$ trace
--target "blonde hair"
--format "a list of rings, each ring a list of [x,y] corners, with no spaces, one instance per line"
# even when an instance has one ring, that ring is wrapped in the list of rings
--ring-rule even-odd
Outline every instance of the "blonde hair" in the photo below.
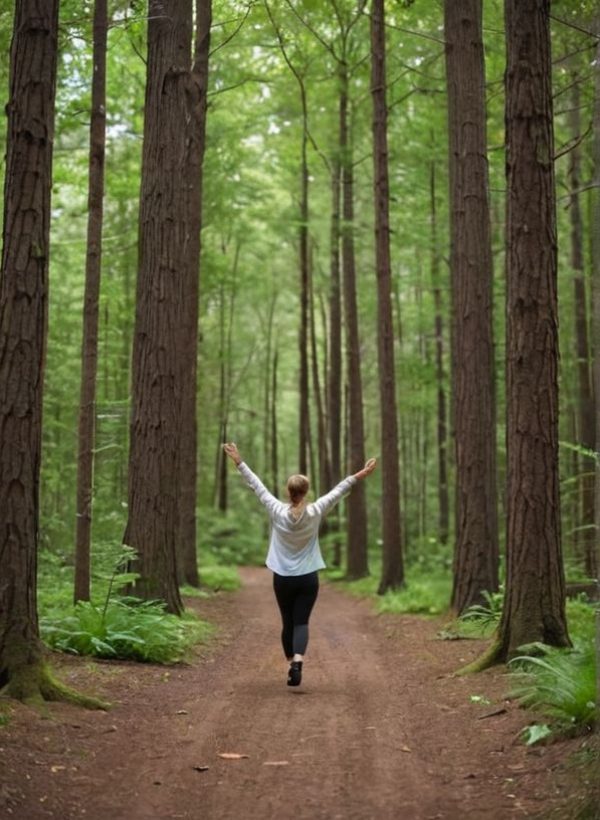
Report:
[[[297,508],[299,513],[305,501],[305,497],[309,489],[309,479],[304,475],[300,474],[296,474],[289,477],[287,481],[286,488],[292,507]]]

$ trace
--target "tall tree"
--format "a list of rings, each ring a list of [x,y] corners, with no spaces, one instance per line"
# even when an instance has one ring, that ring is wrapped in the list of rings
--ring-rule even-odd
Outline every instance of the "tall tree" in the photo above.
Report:
[[[0,271],[0,579],[0,685],[6,694],[23,700],[54,699],[75,695],[52,679],[43,662],[36,607],[37,585],[36,575],[39,528],[39,488],[42,417],[42,395],[47,327],[47,305],[50,213],[58,27],[58,0],[18,0],[15,5],[14,24],[10,55],[10,96],[8,106],[7,144],[2,253]]]
[[[379,594],[401,586],[404,580],[400,510],[399,466],[393,326],[391,296],[391,269],[389,227],[389,187],[386,92],[386,54],[384,4],[383,0],[372,0],[370,20],[371,38],[371,89],[373,105],[374,208],[375,212],[375,248],[378,298],[378,322],[377,326],[379,383],[380,387],[382,511],[382,574],[378,590]]]
[[[449,531],[449,498],[447,452],[447,425],[446,394],[444,382],[444,326],[442,310],[442,298],[440,266],[441,259],[438,243],[438,234],[436,192],[436,164],[432,160],[430,168],[430,185],[431,251],[431,274],[434,298],[435,314],[434,322],[435,342],[435,361],[437,404],[437,432],[438,468],[438,538],[443,545],[447,543]]]
[[[184,158],[188,182],[187,199],[183,209],[183,218],[187,220],[185,271],[186,279],[185,289],[186,295],[183,306],[185,313],[180,338],[181,381],[182,397],[179,458],[179,485],[176,540],[178,575],[180,581],[195,586],[199,584],[196,543],[197,465],[197,371],[199,282],[201,247],[203,161],[205,150],[206,119],[209,66],[210,31],[212,16],[212,0],[195,0],[195,42],[193,63],[187,86],[186,100],[188,109],[186,154]]]
[[[460,3],[446,0],[444,8],[448,110],[451,251],[450,258],[452,303],[452,390],[456,472],[456,496],[454,578],[451,607],[457,613],[483,600],[483,592],[498,590],[498,536],[496,494],[496,455],[494,360],[492,320],[492,292],[493,272],[488,197],[484,60],[482,37],[482,0],[466,0]]]
[[[90,600],[90,546],[91,536],[96,400],[96,383],[98,352],[99,293],[101,272],[106,114],[106,54],[108,23],[107,0],[95,0],[93,26],[93,64],[88,185],[88,215],[82,349],[82,365],[79,419],[75,567],[74,600]]]
[[[558,353],[556,277],[557,268],[549,0],[505,0],[507,57],[506,84],[507,193],[507,317],[506,340],[507,400],[507,564],[506,595],[496,651],[502,660],[514,654],[520,646],[538,641],[557,646],[569,645],[565,613],[565,590],[561,546],[558,464],[558,398],[557,379]]]
[[[192,0],[150,0],[148,25],[148,48],[139,226],[139,260],[132,362],[132,414],[130,428],[130,441],[127,525],[123,541],[138,551],[137,569],[140,575],[135,590],[142,598],[162,598],[170,612],[180,613],[183,609],[177,583],[175,536],[178,518],[180,424],[182,403],[184,363],[178,354],[187,337],[183,329],[188,318],[184,305],[189,297],[187,276],[189,231],[187,208],[189,204],[187,102],[192,42]]]
[[[342,160],[342,277],[346,352],[348,435],[348,472],[356,472],[365,461],[365,445],[362,380],[360,354],[360,340],[357,301],[354,208],[354,170],[352,137],[349,110],[350,101],[349,90],[350,77],[347,50],[348,26],[344,31],[343,46],[339,68],[339,100],[340,120],[339,147]],[[367,511],[364,484],[360,481],[353,490],[352,501],[347,506],[347,574],[349,578],[359,578],[368,574],[367,530]]]
[[[578,390],[577,413],[578,443],[590,453],[594,452],[595,432],[595,415],[588,333],[587,291],[584,268],[583,239],[584,232],[580,201],[581,167],[581,150],[579,144],[581,129],[579,77],[573,76],[572,105],[569,113],[570,125],[574,142],[569,157],[570,212],[571,234],[571,264],[573,271],[574,305],[574,324],[577,364]],[[582,548],[585,569],[587,576],[595,579],[597,572],[594,525],[594,458],[588,454],[575,459],[576,467],[579,467],[580,503],[581,518],[579,523],[577,542]]]
[[[594,186],[592,190],[592,223],[591,227],[592,239],[592,339],[595,355],[593,361],[593,382],[596,402],[600,401],[600,233],[600,14],[598,14],[595,23],[595,30],[599,38],[597,43],[594,67],[594,95],[592,156],[593,160]],[[595,501],[594,505],[595,527],[594,549],[597,571],[596,576],[600,584],[600,456],[600,413],[596,412],[595,441],[596,462],[595,473]],[[600,675],[600,611],[597,611],[597,670]]]
[[[310,445],[309,379],[309,298],[310,282],[309,259],[309,192],[308,143],[309,139],[308,122],[308,110],[305,74],[305,68],[296,66],[288,54],[282,32],[272,13],[269,3],[265,3],[268,15],[275,31],[283,59],[297,82],[301,107],[300,169],[300,184],[298,242],[300,285],[300,317],[298,342],[299,351],[299,471],[303,474],[308,474],[308,460]]]

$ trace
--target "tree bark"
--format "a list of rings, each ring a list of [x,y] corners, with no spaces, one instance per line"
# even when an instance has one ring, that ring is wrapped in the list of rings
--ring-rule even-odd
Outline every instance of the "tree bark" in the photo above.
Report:
[[[378,302],[378,361],[381,429],[382,535],[382,573],[378,590],[379,595],[399,587],[404,583],[404,574],[400,504],[398,437],[396,410],[394,344],[391,293],[391,268],[389,230],[389,194],[386,83],[384,0],[372,0],[370,21],[371,37],[371,89],[373,104],[374,207],[375,211],[375,249]]]
[[[317,427],[318,465],[319,489],[319,495],[324,494],[332,486],[330,465],[328,453],[325,413],[321,387],[321,383],[315,321],[315,307],[314,278],[311,274],[309,286],[309,322],[312,378],[313,390],[315,401]],[[322,524],[322,533],[327,530],[327,519]]]
[[[277,401],[278,358],[278,351],[276,347],[273,355],[272,372],[271,403],[271,477],[273,494],[277,496],[279,493],[279,474],[278,451]]]
[[[93,28],[93,69],[90,134],[87,245],[83,318],[82,365],[79,417],[75,567],[74,600],[90,600],[90,554],[95,434],[96,383],[98,352],[99,296],[101,274],[106,111],[106,55],[108,24],[107,0],[95,0]]]
[[[578,419],[578,443],[590,453],[594,452],[595,434],[595,413],[588,333],[588,313],[583,251],[583,221],[581,211],[579,190],[581,182],[581,154],[579,145],[575,144],[569,154],[570,211],[571,233],[571,264],[573,271],[574,302],[575,310],[574,315],[578,385],[577,415]],[[581,515],[577,532],[578,553],[583,552],[585,573],[588,577],[595,578],[599,569],[596,563],[594,513],[595,459],[588,455],[582,455],[577,458],[580,474],[579,490]],[[572,139],[579,140],[581,129],[579,81],[575,76],[574,81],[570,122]]]
[[[561,547],[558,463],[558,399],[557,266],[549,0],[505,0],[507,43],[506,99],[507,178],[507,327],[506,331],[507,413],[507,566],[506,595],[499,635],[499,655],[502,660],[514,655],[520,646],[537,641],[556,646],[569,646],[565,610],[565,589]]]
[[[434,299],[435,316],[434,320],[437,415],[438,487],[438,538],[441,544],[447,544],[449,533],[449,499],[447,453],[447,421],[444,367],[444,334],[440,269],[440,255],[438,245],[437,222],[436,189],[435,162],[432,161],[430,168],[431,262],[431,274]]]
[[[128,507],[129,513],[124,542],[137,550],[139,558],[136,568],[141,574],[134,591],[144,599],[162,598],[170,612],[179,613],[183,610],[178,588],[175,540],[179,510],[177,500],[180,482],[180,425],[183,396],[182,378],[184,367],[178,354],[187,338],[181,329],[189,319],[184,300],[189,299],[188,282],[190,227],[187,211],[189,204],[188,106],[190,63],[192,44],[192,0],[150,0],[148,26],[148,52],[139,232],[139,263],[132,365],[132,414],[130,432]]]
[[[7,686],[7,694],[24,699],[40,697],[43,665],[36,607],[36,578],[39,520],[39,490],[44,366],[47,329],[47,306],[50,210],[57,54],[58,0],[21,0],[15,4],[14,26],[10,57],[10,95],[7,112],[6,174],[5,178],[3,234],[0,279],[0,687]]]
[[[309,217],[308,186],[309,175],[307,153],[308,130],[306,93],[303,80],[297,73],[302,105],[302,122],[300,184],[299,268],[300,276],[300,317],[299,340],[299,472],[306,475],[308,471],[308,456],[310,440],[308,339],[309,309],[309,272],[308,221]]]
[[[342,316],[340,266],[340,200],[341,170],[339,151],[333,159],[331,174],[331,204],[329,322],[329,356],[327,417],[331,472],[331,483],[334,487],[341,479],[342,468],[341,447],[342,423]],[[333,549],[333,565],[337,567],[341,566],[340,509],[338,504],[330,515],[330,530],[336,533]]]
[[[342,259],[343,292],[348,389],[347,393],[348,411],[348,472],[357,472],[365,464],[364,431],[359,329],[356,293],[356,271],[354,237],[354,191],[353,154],[348,117],[348,67],[343,63],[340,70],[341,89],[340,94],[340,148],[342,160],[342,198],[343,202]],[[358,481],[347,504],[347,577],[356,579],[368,575],[367,536],[367,516],[364,483]]]
[[[196,542],[197,458],[197,381],[198,313],[202,215],[202,176],[205,141],[209,61],[210,29],[212,16],[212,0],[196,0],[195,41],[193,62],[187,86],[186,102],[188,107],[187,130],[188,135],[185,178],[187,182],[187,200],[184,211],[188,221],[185,254],[186,297],[183,306],[185,314],[182,326],[180,357],[182,372],[182,402],[179,461],[179,487],[176,542],[178,574],[179,581],[197,587],[199,583]]]
[[[596,47],[594,70],[593,138],[592,147],[594,182],[591,205],[592,218],[591,223],[592,286],[592,338],[595,355],[593,359],[593,381],[595,397],[598,403],[600,395],[600,337],[600,39]],[[594,542],[597,586],[600,590],[600,413],[596,412],[595,439],[596,464],[595,471],[595,535]],[[596,612],[596,686],[597,696],[600,696],[600,607]],[[600,13],[595,20],[595,33],[600,36]]]
[[[492,294],[493,270],[488,199],[488,174],[486,150],[484,59],[482,37],[482,0],[465,0],[461,3],[446,0],[445,7],[446,66],[448,93],[451,249],[453,418],[456,466],[456,502],[454,575],[451,607],[457,614],[474,604],[483,602],[483,591],[497,591],[499,554],[496,497],[496,452],[494,361],[492,318]]]

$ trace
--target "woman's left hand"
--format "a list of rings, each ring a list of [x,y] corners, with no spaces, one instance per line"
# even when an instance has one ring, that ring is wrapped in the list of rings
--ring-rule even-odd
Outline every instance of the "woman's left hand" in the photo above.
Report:
[[[367,460],[363,469],[357,472],[354,477],[358,479],[361,479],[365,478],[372,473],[376,469],[377,461],[374,457]]]

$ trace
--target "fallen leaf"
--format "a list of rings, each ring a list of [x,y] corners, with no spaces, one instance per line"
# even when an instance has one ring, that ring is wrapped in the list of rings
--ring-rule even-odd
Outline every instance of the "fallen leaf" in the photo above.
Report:
[[[406,745],[404,745],[400,747],[401,752],[412,753],[412,751],[410,747]]]
[[[218,753],[218,757],[229,760],[236,760],[250,757],[246,754],[234,753]]]
[[[192,767],[195,771],[202,772],[208,771],[210,767],[207,765],[202,765],[198,766],[194,766]]]
[[[54,773],[61,771],[66,769],[66,766],[62,765],[55,765],[51,766],[51,771]]]
[[[285,760],[281,760],[283,761],[266,761],[262,764],[265,766],[284,766],[289,765],[289,761]]]
[[[186,715],[188,714],[187,710],[181,709],[182,710],[177,710],[176,713],[178,715]]]

